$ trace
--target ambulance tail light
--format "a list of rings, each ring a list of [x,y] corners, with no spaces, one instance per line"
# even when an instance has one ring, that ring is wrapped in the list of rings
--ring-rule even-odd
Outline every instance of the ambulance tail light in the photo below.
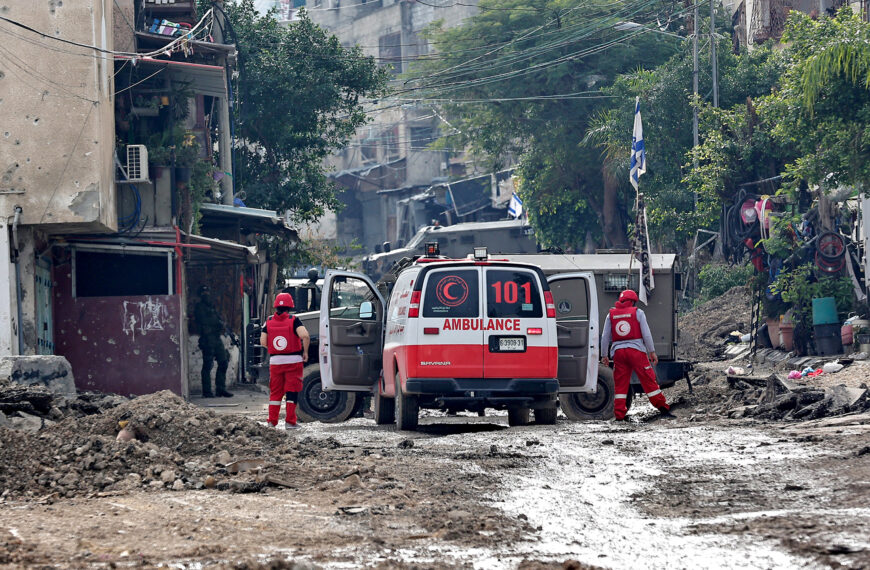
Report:
[[[556,318],[556,311],[553,297],[551,291],[545,291],[544,293],[546,306],[547,318]]]
[[[432,334],[436,335],[440,333],[440,329],[436,327],[425,327],[423,330],[424,334]]]
[[[536,327],[534,328],[527,328],[527,334],[530,335],[542,335],[543,333],[543,329],[541,328]]]
[[[415,318],[419,317],[419,312],[421,293],[420,291],[413,291],[411,295],[410,304],[408,315],[409,318]]]

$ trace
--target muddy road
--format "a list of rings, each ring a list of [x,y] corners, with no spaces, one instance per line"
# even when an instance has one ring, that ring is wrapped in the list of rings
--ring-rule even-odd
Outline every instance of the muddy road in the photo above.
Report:
[[[0,562],[5,566],[64,566],[283,567],[284,562],[328,568],[380,567],[385,568],[561,568],[567,560],[579,561],[574,568],[870,568],[870,417],[862,414],[791,424],[703,418],[694,408],[677,408],[678,420],[657,420],[656,412],[643,401],[627,423],[600,422],[574,423],[561,418],[557,425],[508,428],[506,416],[424,417],[419,433],[402,433],[361,418],[337,425],[308,424],[255,452],[251,427],[246,447],[266,462],[261,471],[230,474],[219,462],[204,468],[218,483],[208,489],[192,477],[171,491],[171,481],[149,471],[124,488],[116,484],[79,496],[6,496],[0,507]],[[257,413],[250,419],[236,418],[237,425],[256,425]],[[245,446],[236,447],[232,459],[243,458]]]

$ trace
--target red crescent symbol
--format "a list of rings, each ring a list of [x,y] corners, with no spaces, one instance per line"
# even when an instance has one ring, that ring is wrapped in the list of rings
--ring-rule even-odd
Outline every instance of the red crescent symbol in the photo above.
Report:
[[[459,298],[451,295],[450,296],[449,290],[452,286],[457,284],[455,282],[451,282],[446,284],[442,291],[445,297],[451,301],[455,301]]]

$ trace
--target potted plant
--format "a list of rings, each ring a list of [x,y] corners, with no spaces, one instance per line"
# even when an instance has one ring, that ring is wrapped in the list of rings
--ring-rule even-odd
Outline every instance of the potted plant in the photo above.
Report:
[[[199,158],[199,145],[194,136],[185,137],[183,143],[178,145],[175,150],[176,182],[189,182],[191,175],[191,169]]]
[[[782,300],[791,305],[794,324],[794,341],[799,353],[806,354],[813,329],[813,299],[831,297],[835,299],[838,315],[845,315],[852,308],[853,298],[851,283],[847,277],[834,277],[826,275],[816,276],[814,263],[804,263],[781,273],[771,287],[774,292],[781,294]]]

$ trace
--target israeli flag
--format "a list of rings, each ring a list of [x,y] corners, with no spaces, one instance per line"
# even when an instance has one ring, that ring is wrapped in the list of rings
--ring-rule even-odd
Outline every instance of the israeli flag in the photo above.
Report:
[[[640,176],[646,172],[645,151],[641,115],[639,105],[639,97],[637,97],[635,109],[631,156],[630,165],[630,181],[635,190],[638,190],[638,181]]]
[[[516,193],[513,193],[508,207],[508,213],[516,219],[522,215],[523,211],[523,203]]]

